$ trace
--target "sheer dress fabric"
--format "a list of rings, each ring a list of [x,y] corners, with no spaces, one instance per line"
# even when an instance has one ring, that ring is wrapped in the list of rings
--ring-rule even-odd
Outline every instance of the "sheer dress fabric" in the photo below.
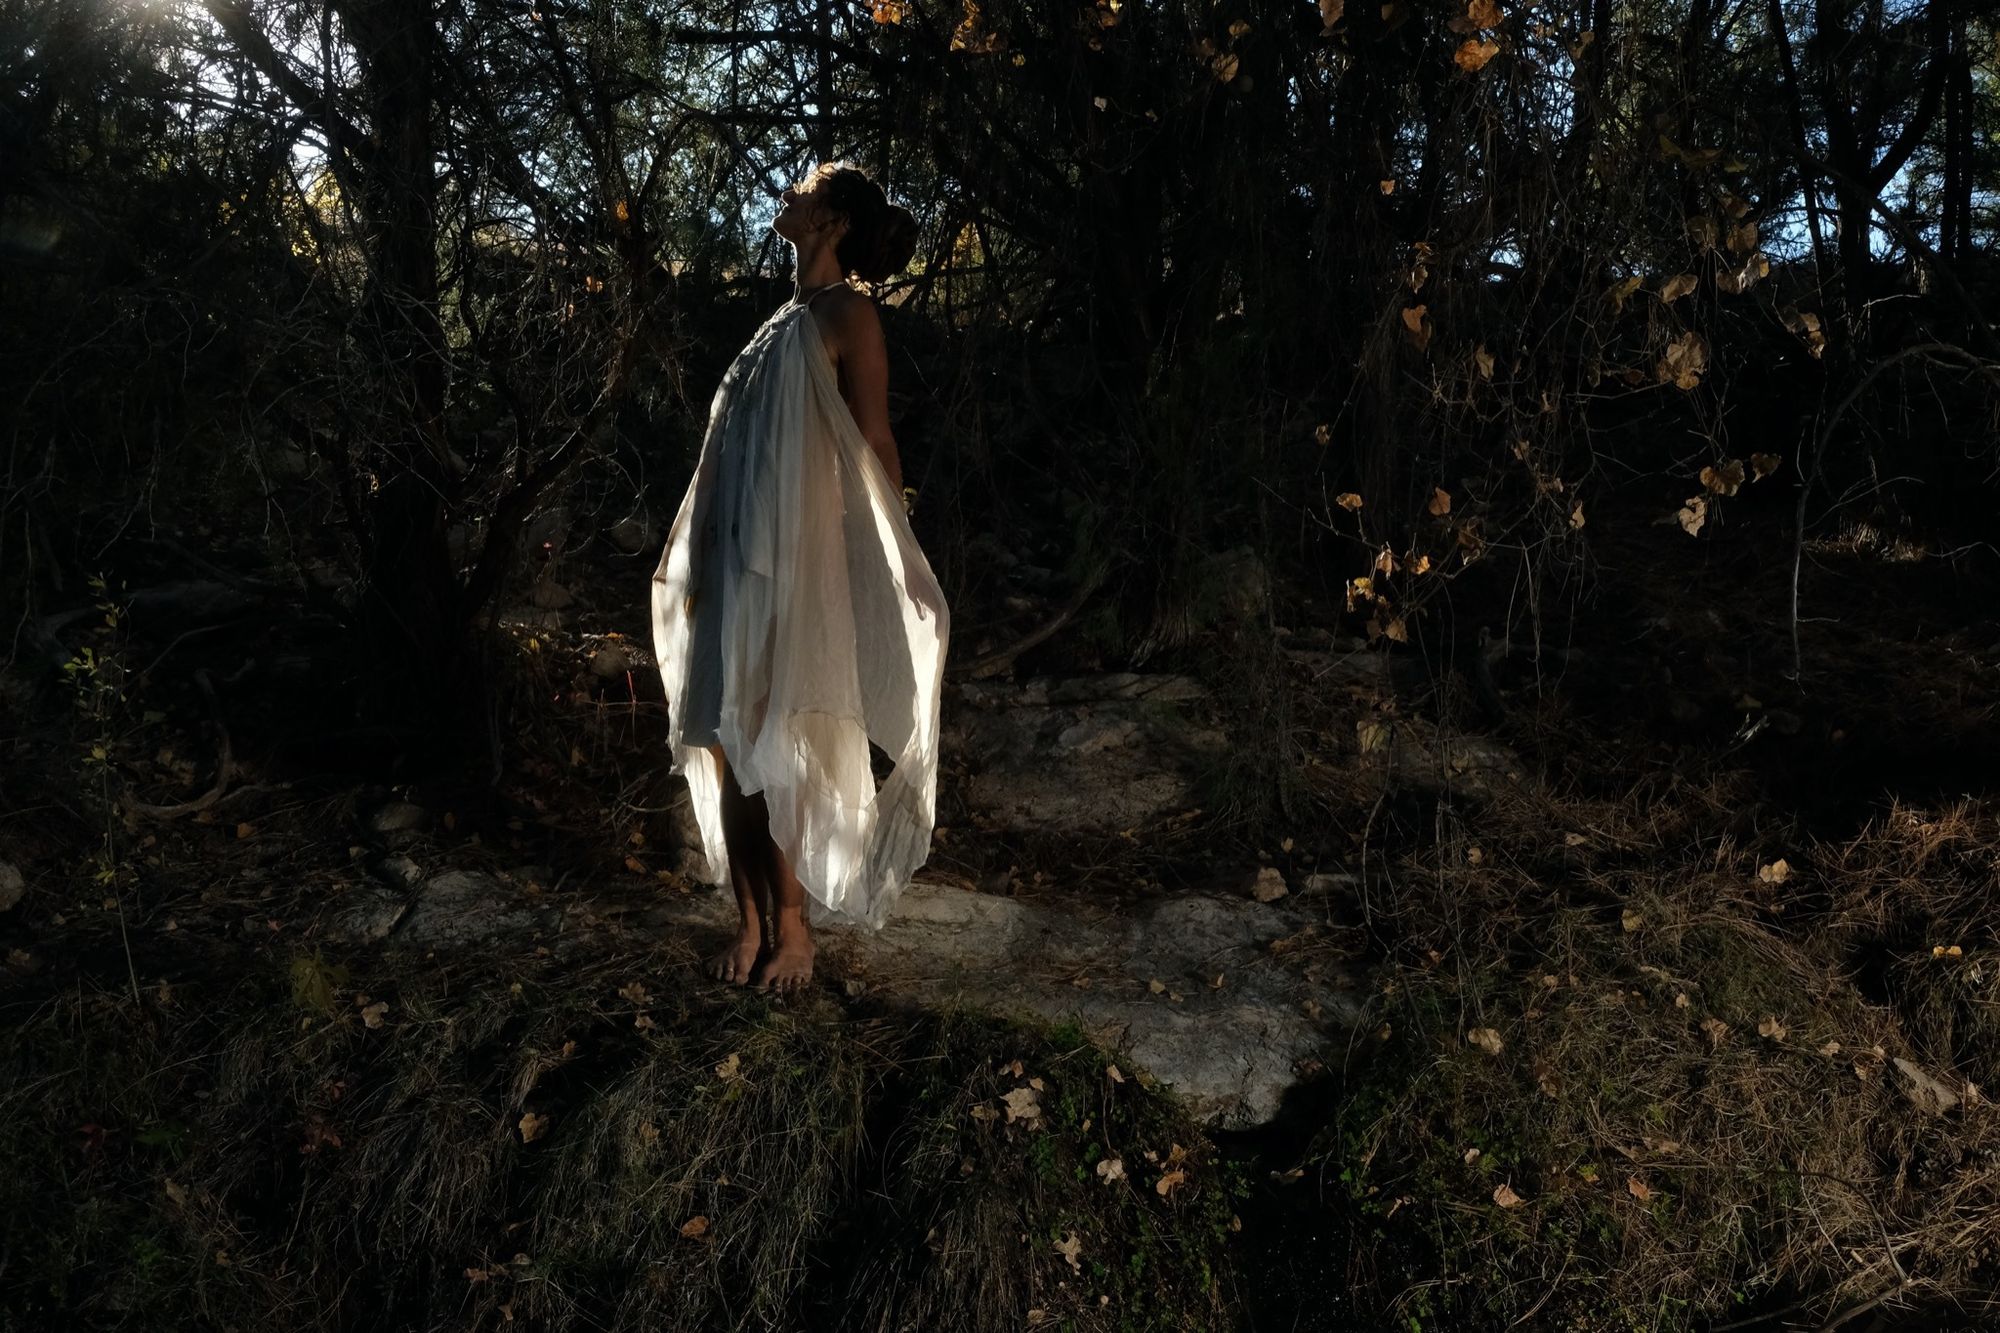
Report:
[[[706,747],[719,743],[744,794],[763,792],[771,836],[808,893],[810,918],[879,928],[928,854],[934,821],[941,685],[949,632],[949,610],[889,478],[853,419],[809,304],[793,299],[775,311],[738,354],[714,395],[701,454],[652,580],[652,631],[667,695],[672,766],[688,780],[710,883],[729,882],[728,853],[721,829],[721,768]],[[869,759],[871,739],[895,765],[878,790]]]

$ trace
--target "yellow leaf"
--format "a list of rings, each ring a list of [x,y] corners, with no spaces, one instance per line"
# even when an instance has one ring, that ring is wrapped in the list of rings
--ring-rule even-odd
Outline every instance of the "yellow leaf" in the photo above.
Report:
[[[1474,27],[1481,29],[1489,29],[1499,26],[1503,19],[1503,14],[1494,0],[1470,0],[1466,13],[1467,18]]]
[[[1239,38],[1252,29],[1246,20],[1238,19],[1230,23],[1227,30],[1231,38]]]
[[[1713,493],[1726,496],[1736,494],[1744,479],[1744,465],[1740,459],[1727,459],[1719,466],[1704,466],[1699,475],[1700,481],[1707,490]]]
[[[621,224],[629,221],[630,213],[629,202],[624,199],[620,199],[614,204],[613,213],[614,219]]]
[[[1431,335],[1431,326],[1427,318],[1427,305],[1421,304],[1405,308],[1401,312],[1401,319],[1414,344],[1420,352],[1426,347]]]
[[[1358,751],[1363,754],[1368,754],[1385,748],[1388,744],[1389,730],[1387,726],[1377,721],[1365,719],[1356,724]]]
[[[1474,350],[1474,359],[1479,373],[1483,379],[1490,381],[1493,377],[1495,369],[1495,358],[1482,343],[1476,346]]]
[[[1585,517],[1582,503],[1578,501],[1574,505],[1569,518],[1569,525],[1572,530],[1581,530],[1585,525]]]
[[[712,1067],[717,1078],[724,1082],[734,1081],[740,1077],[740,1053],[733,1052]]]
[[[1758,1029],[1760,1036],[1773,1041],[1782,1041],[1788,1033],[1787,1027],[1774,1015],[1768,1015],[1760,1021]]]
[[[908,14],[908,6],[901,0],[872,0],[872,18],[878,24],[900,24]]]
[[[1494,1203],[1504,1209],[1511,1209],[1521,1206],[1524,1201],[1508,1184],[1502,1183],[1493,1189],[1492,1198]]]
[[[1642,928],[1644,921],[1643,915],[1635,910],[1628,908],[1623,911],[1621,921],[1623,930],[1628,933],[1635,932]]]
[[[1785,883],[1791,873],[1791,868],[1785,858],[1779,858],[1773,862],[1760,867],[1757,876],[1760,882],[1773,885]]]
[[[1489,1027],[1471,1028],[1466,1035],[1466,1042],[1492,1056],[1498,1056],[1504,1048],[1504,1042],[1497,1030]]]
[[[1390,548],[1385,546],[1378,552],[1373,567],[1376,574],[1384,576],[1391,576],[1395,573],[1398,566],[1396,558]]]
[[[1707,503],[1703,496],[1690,497],[1676,514],[1676,518],[1685,531],[1691,536],[1698,535],[1705,522]]]
[[[1423,555],[1410,567],[1412,573],[1420,575],[1428,572],[1431,567],[1431,563],[1427,555]]]
[[[1441,488],[1434,488],[1434,492],[1427,505],[1427,511],[1431,516],[1440,517],[1447,516],[1451,512],[1452,502],[1450,494]]]
[[[1662,286],[1659,294],[1662,301],[1669,304],[1695,290],[1697,283],[1695,275],[1688,273],[1680,273],[1668,279]]]
[[[1385,197],[1393,194],[1395,189],[1396,183],[1393,179],[1387,178],[1383,178],[1378,183],[1378,187],[1380,191]]]
[[[1211,62],[1211,67],[1218,81],[1226,83],[1235,78],[1238,70],[1239,60],[1235,54],[1225,52],[1214,57]]]
[[[1489,40],[1471,38],[1462,43],[1457,49],[1453,57],[1455,65],[1468,72],[1475,72],[1483,68],[1499,51],[1499,45]]]
[[[1627,299],[1639,290],[1644,280],[1638,275],[1633,275],[1622,280],[1606,291],[1606,297],[1614,304],[1614,309],[1621,312]]]
[[[1173,1170],[1163,1174],[1156,1183],[1155,1188],[1157,1194],[1163,1198],[1170,1197],[1173,1190],[1184,1184],[1186,1177],[1186,1172],[1179,1170]]]
[[[1336,499],[1336,504],[1350,512],[1359,510],[1363,505],[1363,499],[1356,493],[1349,492],[1340,494]]]

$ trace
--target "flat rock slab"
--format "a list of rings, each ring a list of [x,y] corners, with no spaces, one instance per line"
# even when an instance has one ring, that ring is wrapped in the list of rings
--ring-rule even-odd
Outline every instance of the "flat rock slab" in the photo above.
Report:
[[[1188,807],[1200,772],[1218,762],[1227,749],[1224,735],[1195,721],[1187,708],[1205,698],[1200,685],[1185,676],[1107,673],[1093,676],[1013,682],[966,682],[957,687],[956,706],[947,708],[944,741],[947,753],[971,769],[960,790],[967,805],[994,826],[1037,832],[1110,831],[1132,827]]]
[[[1016,899],[921,882],[912,885],[880,933],[831,927],[818,931],[823,973],[886,1001],[926,1007],[956,1003],[1003,1015],[1076,1022],[1096,1040],[1177,1093],[1199,1118],[1231,1129],[1263,1123],[1276,1115],[1282,1096],[1338,1036],[1362,1020],[1362,991],[1345,977],[1295,967],[1271,948],[1315,927],[1315,914],[1289,904],[1201,894],[1170,895],[1112,915],[1057,898]],[[435,875],[406,892],[384,885],[359,885],[330,925],[333,936],[398,952],[528,949],[541,946],[562,958],[617,947],[621,919],[630,915],[649,937],[694,930],[713,935],[696,947],[717,947],[736,919],[733,900],[720,889],[666,896],[637,907],[593,899],[556,900],[527,893],[524,880],[462,870]]]

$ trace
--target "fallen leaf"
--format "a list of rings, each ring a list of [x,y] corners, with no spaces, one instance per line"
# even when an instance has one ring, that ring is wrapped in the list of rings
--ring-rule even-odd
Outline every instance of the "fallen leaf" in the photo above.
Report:
[[[1180,1170],[1166,1171],[1155,1184],[1156,1193],[1163,1198],[1170,1196],[1173,1190],[1185,1183],[1186,1173]]]
[[[1497,1030],[1489,1027],[1471,1028],[1466,1035],[1466,1042],[1492,1056],[1498,1056],[1504,1048],[1504,1042]]]
[[[1788,1028],[1774,1015],[1767,1015],[1760,1022],[1758,1028],[1760,1036],[1773,1041],[1783,1041],[1788,1032]]]
[[[1482,1151],[1477,1147],[1468,1147],[1461,1158],[1466,1165],[1471,1165],[1477,1162],[1482,1155]]]
[[[1155,977],[1148,980],[1148,989],[1151,994],[1162,994],[1167,989],[1165,983]]]
[[[1684,992],[1679,992],[1675,998],[1675,1004],[1676,1008],[1685,1010],[1691,1007],[1691,1002],[1689,996]]]
[[[1727,1024],[1716,1018],[1712,1017],[1702,1020],[1701,1029],[1710,1039],[1712,1048],[1719,1048],[1727,1037],[1730,1030]]]
[[[1763,883],[1776,885],[1784,883],[1790,876],[1791,868],[1785,859],[1779,858],[1773,862],[1759,867],[1757,875],[1758,880]]]
[[[518,1126],[524,1144],[533,1142],[544,1134],[550,1122],[549,1118],[529,1111],[521,1117]]]
[[[1625,932],[1630,933],[1638,931],[1644,924],[1644,917],[1639,911],[1628,908],[1623,911],[1621,918],[1622,927]]]
[[[1647,1184],[1635,1175],[1628,1177],[1627,1186],[1628,1192],[1636,1199],[1642,1202],[1650,1200],[1652,1196],[1652,1190]]]
[[[1039,1093],[1035,1089],[1021,1086],[1005,1094],[1001,1099],[1004,1105],[1008,1122],[1025,1121],[1032,1127],[1040,1121]]]
[[[617,995],[635,1005],[643,1006],[649,1003],[650,997],[649,993],[641,982],[633,981],[618,989]]]
[[[1121,1158],[1107,1158],[1097,1161],[1095,1172],[1099,1179],[1108,1184],[1125,1179],[1127,1175]]]
[[[684,1222],[679,1229],[679,1233],[682,1237],[690,1239],[698,1239],[706,1235],[710,1225],[708,1217],[704,1215],[696,1215]]]
[[[1521,1206],[1524,1201],[1506,1182],[1495,1186],[1491,1196],[1495,1204],[1504,1209],[1510,1209]]]
[[[726,1083],[740,1078],[740,1053],[732,1052],[713,1066],[713,1071],[717,1078]]]
[[[385,1002],[377,1002],[365,1006],[360,1011],[365,1027],[372,1029],[380,1029],[384,1024],[384,1018],[390,1006]]]
[[[1475,346],[1473,355],[1476,367],[1482,379],[1490,381],[1494,375],[1496,363],[1493,355],[1482,343]]]
[[[1434,488],[1434,492],[1427,505],[1427,511],[1431,516],[1440,517],[1447,516],[1451,512],[1452,500],[1450,494],[1441,488]]]
[[[1828,1040],[1819,1050],[1819,1054],[1830,1057],[1838,1055],[1842,1049],[1840,1043],[1836,1040]]]
[[[1115,1064],[1109,1064],[1106,1068],[1106,1076],[1116,1083],[1121,1083],[1125,1082],[1125,1077]]]

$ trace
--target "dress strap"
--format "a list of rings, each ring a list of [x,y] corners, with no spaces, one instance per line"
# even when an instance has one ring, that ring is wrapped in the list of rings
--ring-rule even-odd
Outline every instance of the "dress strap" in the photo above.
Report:
[[[824,285],[816,289],[803,298],[794,298],[798,304],[807,306],[820,295],[833,288],[848,285],[844,278],[835,282]]]

